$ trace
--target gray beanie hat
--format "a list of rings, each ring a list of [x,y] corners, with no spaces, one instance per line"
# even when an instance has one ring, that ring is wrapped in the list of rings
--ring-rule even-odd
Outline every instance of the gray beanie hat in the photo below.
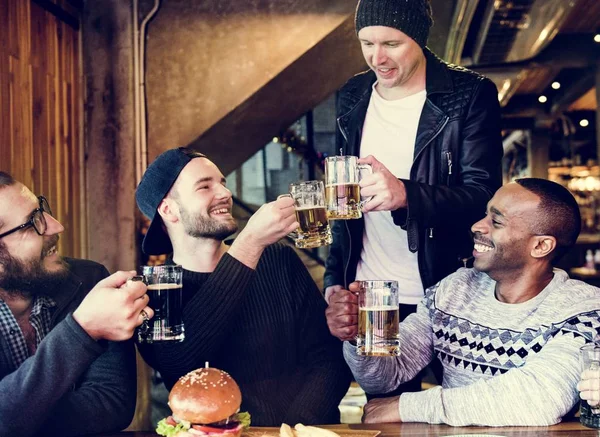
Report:
[[[384,26],[398,29],[416,41],[422,48],[426,46],[430,28],[433,23],[431,8],[428,0],[359,0],[356,11],[355,22],[357,34],[363,27],[374,26]]]

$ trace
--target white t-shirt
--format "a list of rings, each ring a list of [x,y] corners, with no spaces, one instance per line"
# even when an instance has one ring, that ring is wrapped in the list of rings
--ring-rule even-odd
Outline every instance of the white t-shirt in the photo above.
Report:
[[[360,158],[371,154],[386,167],[397,178],[409,179],[413,158],[418,124],[427,95],[425,90],[404,98],[392,101],[384,100],[375,89],[375,83],[372,93],[363,128],[360,150]],[[363,237],[363,246],[357,268],[356,280],[397,280],[399,284],[399,301],[404,304],[417,304],[423,297],[424,291],[418,267],[417,253],[411,253],[408,248],[407,232],[393,223],[392,214],[388,211],[367,213],[363,215],[365,226]]]

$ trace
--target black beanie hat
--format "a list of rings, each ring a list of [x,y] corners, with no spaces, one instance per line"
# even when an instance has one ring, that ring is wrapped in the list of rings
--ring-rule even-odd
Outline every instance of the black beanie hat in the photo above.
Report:
[[[433,22],[429,0],[359,0],[356,11],[355,23],[357,34],[363,27],[374,26],[384,26],[398,29],[416,41],[422,48],[426,46],[430,28]]]

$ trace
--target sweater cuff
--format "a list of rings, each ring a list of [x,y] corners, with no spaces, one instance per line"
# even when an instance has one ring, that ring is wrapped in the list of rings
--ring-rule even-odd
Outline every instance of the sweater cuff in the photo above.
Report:
[[[105,352],[108,348],[108,342],[103,340],[97,341],[92,338],[81,326],[73,317],[70,312],[64,320],[64,322],[68,327],[71,332],[79,341],[82,345],[96,354],[99,355]]]
[[[438,386],[419,392],[408,392],[401,395],[399,401],[399,409],[400,417],[402,422],[423,422],[433,424],[438,424],[443,423],[442,417],[443,413],[443,406],[441,402],[442,386]]]
[[[220,260],[211,276],[219,278],[222,275],[227,278],[227,288],[240,287],[245,287],[249,281],[255,274],[255,270],[247,266],[232,256],[227,253],[225,253]]]

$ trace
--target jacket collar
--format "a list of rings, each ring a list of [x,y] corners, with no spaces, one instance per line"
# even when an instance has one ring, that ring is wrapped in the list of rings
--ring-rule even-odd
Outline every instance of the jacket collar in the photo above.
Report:
[[[448,70],[448,64],[442,60],[429,49],[424,47],[424,54],[427,62],[426,69],[426,87],[427,95],[438,93],[450,93],[454,91],[453,83]],[[359,79],[353,88],[347,91],[357,102],[366,98],[370,98],[372,87],[377,79],[374,72],[370,70],[356,77]]]
[[[453,81],[450,76],[447,63],[442,60],[427,48],[424,48],[424,53],[427,61],[426,70],[426,87],[427,95],[438,93],[450,93],[454,91]]]
[[[57,313],[71,302],[76,295],[80,288],[82,284],[82,280],[76,275],[71,271],[71,266],[69,263],[69,272],[64,281],[60,286],[62,290],[53,297],[56,304],[57,311],[54,312]]]

